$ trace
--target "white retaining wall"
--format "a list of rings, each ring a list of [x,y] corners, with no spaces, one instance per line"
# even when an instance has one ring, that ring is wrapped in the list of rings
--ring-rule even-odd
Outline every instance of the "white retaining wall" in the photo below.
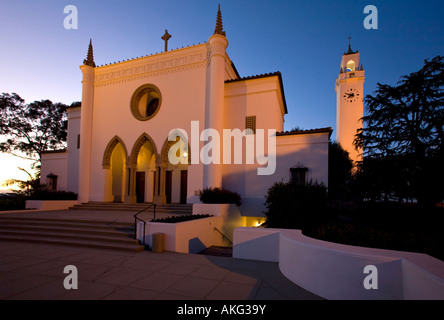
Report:
[[[197,253],[211,246],[227,246],[232,245],[221,234],[221,233],[231,241],[233,238],[233,230],[237,227],[245,225],[245,219],[241,215],[238,207],[233,204],[193,204],[193,214],[207,214],[212,215],[212,217],[197,219],[183,222],[175,223],[147,222],[145,228],[145,243],[151,247],[153,246],[153,235],[157,233],[161,233],[165,234],[164,250],[186,253]],[[143,236],[143,222],[138,222],[137,239],[142,240]],[[215,230],[216,227],[219,231]]]
[[[25,208],[27,209],[46,210],[66,210],[75,205],[78,204],[78,200],[26,200],[26,204]]]
[[[221,217],[209,217],[195,220],[176,223],[171,223],[149,222],[146,224],[145,235],[145,243],[151,247],[153,246],[153,235],[157,233],[161,233],[165,234],[164,250],[169,251],[185,253],[197,253],[211,246],[226,246],[227,244],[219,233],[213,229],[216,227],[221,229],[222,220]],[[142,240],[143,236],[143,222],[138,222],[137,239]]]
[[[281,271],[285,276],[296,284],[313,293],[328,299],[444,299],[444,262],[424,254],[367,248],[337,244],[314,239],[302,235],[301,230],[252,228],[237,228],[234,233],[233,258],[239,258],[278,262]],[[364,273],[364,268],[368,265],[374,265],[377,270],[377,289],[366,289],[363,284],[366,277],[374,274]]]

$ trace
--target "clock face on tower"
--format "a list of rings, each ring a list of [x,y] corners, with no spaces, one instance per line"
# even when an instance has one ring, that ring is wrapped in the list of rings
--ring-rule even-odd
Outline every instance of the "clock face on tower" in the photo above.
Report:
[[[356,101],[361,98],[360,95],[359,91],[357,89],[351,88],[344,92],[343,99],[348,102],[352,102]]]

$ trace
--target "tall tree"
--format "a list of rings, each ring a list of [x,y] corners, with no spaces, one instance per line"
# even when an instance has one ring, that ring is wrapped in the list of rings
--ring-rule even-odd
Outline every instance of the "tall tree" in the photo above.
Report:
[[[33,167],[39,169],[41,162],[41,154],[46,151],[62,149],[66,147],[67,132],[67,105],[60,103],[53,103],[49,100],[36,101],[28,104],[16,93],[3,93],[0,97],[0,134],[4,141],[0,143],[0,151],[6,153],[19,157],[33,161]]]
[[[430,203],[441,200],[444,195],[444,173],[443,169],[444,137],[444,57],[438,56],[430,60],[425,60],[423,67],[418,71],[402,77],[400,81],[394,86],[379,83],[375,95],[367,95],[365,99],[367,115],[362,118],[364,126],[359,130],[355,140],[355,146],[364,149],[364,157],[397,164],[397,168],[402,171],[405,181],[404,190],[407,186],[419,202]]]
[[[352,177],[353,162],[350,158],[348,152],[344,150],[340,144],[336,142],[329,142],[328,172],[328,194],[330,199],[335,200],[343,200],[350,197],[350,184]]]

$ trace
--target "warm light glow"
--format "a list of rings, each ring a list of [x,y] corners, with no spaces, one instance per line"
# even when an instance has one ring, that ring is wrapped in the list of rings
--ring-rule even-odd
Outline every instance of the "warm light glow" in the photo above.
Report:
[[[188,157],[188,153],[186,152],[184,152],[183,155],[184,158],[187,158]]]
[[[355,62],[353,60],[349,60],[347,63],[346,69],[347,67],[347,72],[351,71],[355,71]]]
[[[265,221],[266,220],[262,220],[260,219],[256,221],[254,225],[254,227],[260,227]]]

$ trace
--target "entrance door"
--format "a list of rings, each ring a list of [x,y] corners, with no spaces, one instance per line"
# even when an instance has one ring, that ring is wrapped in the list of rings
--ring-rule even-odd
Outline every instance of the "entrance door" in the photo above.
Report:
[[[137,203],[141,203],[145,202],[145,172],[136,172],[136,191]]]
[[[186,204],[187,200],[187,170],[181,170],[180,191],[180,203],[182,204]]]
[[[172,171],[166,171],[166,182],[165,187],[166,203],[171,203],[172,193]]]

